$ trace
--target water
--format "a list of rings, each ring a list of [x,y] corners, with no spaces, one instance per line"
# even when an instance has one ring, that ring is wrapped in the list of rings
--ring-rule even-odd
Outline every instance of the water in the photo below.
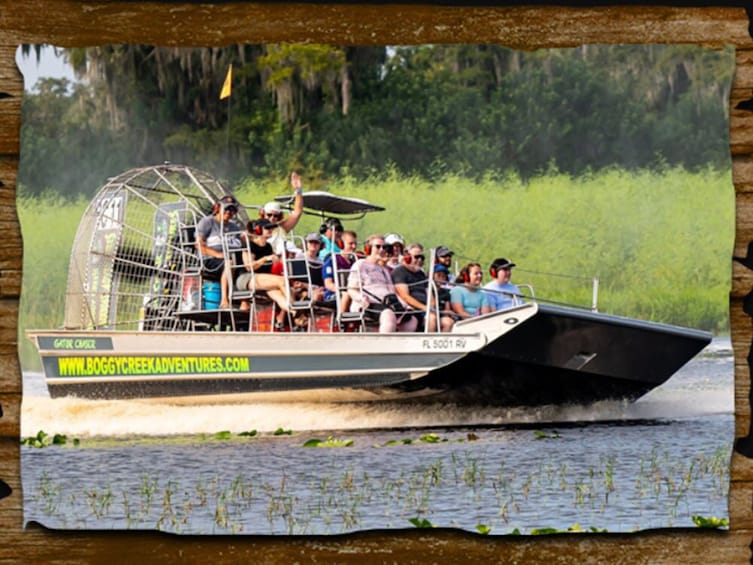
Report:
[[[490,530],[490,534],[529,533],[538,528],[625,531],[665,527],[694,527],[692,515],[727,517],[729,461],[734,432],[733,408],[733,362],[729,341],[715,340],[703,353],[665,384],[634,404],[607,402],[592,406],[502,410],[486,408],[255,404],[178,406],[152,402],[49,399],[40,375],[25,375],[21,435],[34,436],[38,430],[67,435],[67,445],[43,448],[21,447],[25,518],[53,528],[121,529],[159,529],[179,533],[334,534],[374,528],[411,528],[418,524],[460,528],[470,531]],[[352,441],[352,445],[323,448],[302,447],[308,439]],[[81,438],[81,445],[72,447],[72,438]]]

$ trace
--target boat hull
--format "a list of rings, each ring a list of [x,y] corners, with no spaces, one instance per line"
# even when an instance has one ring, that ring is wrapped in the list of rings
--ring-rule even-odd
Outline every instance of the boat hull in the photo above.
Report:
[[[401,401],[506,406],[530,406],[554,404],[584,404],[607,399],[634,400],[664,382],[711,341],[709,333],[568,309],[531,304],[457,323],[452,334],[321,333],[279,334],[264,332],[164,332],[64,331],[30,332],[38,346],[50,394],[54,397],[69,396],[106,399],[167,397],[187,399],[215,395],[261,401]]]
[[[530,406],[592,403],[604,400],[635,400],[665,382],[711,341],[711,333],[578,310],[544,305],[539,305],[538,314],[525,324],[518,325],[510,332],[450,365],[437,370],[421,380],[399,385],[407,392],[417,392],[420,387],[434,390],[438,399],[461,404],[493,404],[501,406]]]
[[[437,368],[450,363],[485,344],[485,337],[479,334],[452,336],[453,349],[446,350],[425,348],[423,334],[332,333],[292,334],[221,332],[48,332],[35,335],[51,396],[72,395],[100,398],[124,398],[205,394],[287,391],[339,387],[350,388],[377,387],[418,378]]]

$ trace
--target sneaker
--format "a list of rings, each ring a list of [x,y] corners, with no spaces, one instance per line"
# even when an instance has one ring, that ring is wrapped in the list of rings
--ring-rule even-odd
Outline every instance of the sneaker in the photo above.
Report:
[[[287,329],[284,323],[280,322],[275,322],[274,325],[274,331],[277,332],[285,332],[288,330]]]

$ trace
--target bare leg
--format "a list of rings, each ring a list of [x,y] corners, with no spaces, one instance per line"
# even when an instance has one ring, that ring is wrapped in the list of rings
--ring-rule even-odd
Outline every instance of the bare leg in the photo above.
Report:
[[[414,332],[418,324],[418,321],[415,316],[410,316],[397,326],[397,330],[401,332]]]
[[[255,289],[266,291],[268,296],[278,305],[280,310],[277,314],[276,321],[282,323],[289,310],[289,306],[285,290],[285,280],[283,276],[261,273],[254,275],[253,284]]]
[[[433,310],[429,312],[428,325],[428,331],[431,332],[435,332],[437,331],[436,316],[435,312]]]
[[[230,268],[226,261],[222,273],[220,283],[221,291],[221,295],[220,308],[222,309],[230,307],[228,296],[228,285]]]
[[[442,331],[447,333],[452,331],[454,324],[454,319],[450,316],[440,316],[440,323]]]
[[[391,333],[396,331],[397,326],[397,322],[395,314],[391,309],[385,309],[380,313],[379,320],[379,333]]]

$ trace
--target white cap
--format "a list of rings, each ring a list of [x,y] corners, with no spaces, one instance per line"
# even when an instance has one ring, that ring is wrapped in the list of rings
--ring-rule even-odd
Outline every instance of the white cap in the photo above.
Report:
[[[305,255],[306,254],[291,241],[286,241],[285,248],[286,252],[298,257]]]
[[[392,245],[398,243],[404,246],[404,241],[402,237],[398,234],[394,233],[389,233],[391,234],[386,235],[384,239],[384,243],[388,245]]]
[[[272,201],[265,204],[263,209],[265,214],[276,213],[281,213],[281,207],[280,202]]]

